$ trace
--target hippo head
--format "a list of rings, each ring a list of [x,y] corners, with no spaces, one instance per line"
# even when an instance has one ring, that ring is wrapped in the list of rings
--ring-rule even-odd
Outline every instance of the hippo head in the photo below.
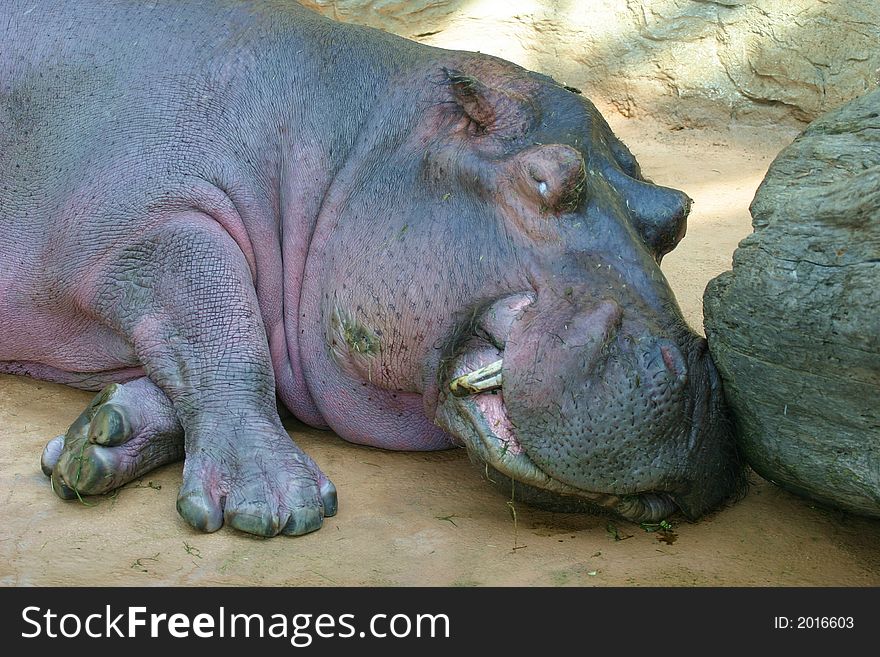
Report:
[[[310,252],[303,290],[301,356],[308,387],[325,421],[347,440],[396,448],[421,448],[463,444],[492,478],[545,501],[583,501],[637,521],[656,521],[679,509],[689,518],[696,518],[742,488],[743,475],[720,385],[704,339],[689,330],[658,263],[683,238],[691,200],[682,192],[652,184],[641,175],[637,162],[592,105],[576,91],[499,60],[477,56],[424,72],[424,89],[392,90],[325,200]]]

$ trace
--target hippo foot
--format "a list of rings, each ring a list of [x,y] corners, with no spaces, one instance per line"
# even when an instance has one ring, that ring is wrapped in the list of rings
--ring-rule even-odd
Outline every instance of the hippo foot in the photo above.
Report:
[[[183,431],[166,396],[147,377],[124,384],[112,384],[103,389],[64,434],[49,441],[42,454],[41,465],[43,472],[51,478],[53,491],[63,500],[105,493],[121,486],[160,466],[184,458]]]
[[[210,441],[187,458],[177,506],[182,518],[201,531],[216,531],[225,523],[242,531],[262,536],[279,534],[300,535],[319,529],[324,519],[337,513],[336,488],[311,459],[296,446],[282,429],[268,428],[266,431],[251,430],[245,439],[230,439],[214,435]],[[41,466],[44,473],[51,478],[53,491],[64,500],[110,492],[155,468],[184,458],[184,431],[167,396],[146,377],[124,384],[112,384],[101,391],[65,433],[49,441],[43,452]]]
[[[240,435],[214,434],[209,441],[200,441],[205,447],[190,449],[185,460],[183,482],[177,502],[179,514],[195,528],[207,532],[217,531],[224,523],[241,531],[261,536],[300,535],[315,531],[322,526],[324,517],[335,515],[337,508],[336,489],[311,458],[299,449],[281,428],[268,427],[263,430],[250,426]]]

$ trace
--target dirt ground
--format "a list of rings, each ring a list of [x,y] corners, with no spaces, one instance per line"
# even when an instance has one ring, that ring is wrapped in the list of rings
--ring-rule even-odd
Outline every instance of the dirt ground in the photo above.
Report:
[[[290,423],[290,432],[335,482],[340,492],[340,511],[321,531],[299,538],[260,539],[224,529],[210,536],[194,532],[179,517],[174,509],[182,465],[165,466],[111,495],[77,503],[57,499],[39,469],[39,455],[47,439],[64,431],[90,400],[91,394],[24,378],[0,376],[0,583],[8,585],[425,585],[728,586],[733,585],[880,586],[880,522],[820,508],[752,475],[752,485],[745,499],[693,525],[675,518],[672,533],[660,534],[608,517],[541,512],[514,503],[515,514],[462,451],[431,453],[392,453],[348,444],[333,435]],[[682,188],[695,199],[687,238],[662,264],[691,326],[702,327],[701,295],[708,280],[729,267],[731,255],[739,240],[750,232],[749,203],[772,158],[794,135],[776,130],[737,129],[729,132],[673,131],[651,123],[612,117],[613,126],[639,157],[646,174],[657,182]]]

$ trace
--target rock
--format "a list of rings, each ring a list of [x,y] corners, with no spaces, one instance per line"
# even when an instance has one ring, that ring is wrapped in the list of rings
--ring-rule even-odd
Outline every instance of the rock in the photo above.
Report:
[[[726,394],[736,414],[741,444],[752,467],[761,475],[794,492],[854,513],[880,517],[880,93],[878,89],[813,122],[772,164],[751,206],[754,232],[741,242],[733,257],[733,269],[710,281],[704,296],[705,326],[710,348],[723,379]]]
[[[468,0],[301,0],[303,4],[335,19],[377,27],[436,46],[480,51],[500,56],[584,90],[589,97],[626,115],[651,114],[678,127],[725,124],[730,119],[761,125],[770,122],[805,122],[867,91],[878,81],[880,66],[880,3],[875,0],[692,0],[592,0],[588,2],[559,2],[555,0],[507,0],[503,2],[476,2]]]

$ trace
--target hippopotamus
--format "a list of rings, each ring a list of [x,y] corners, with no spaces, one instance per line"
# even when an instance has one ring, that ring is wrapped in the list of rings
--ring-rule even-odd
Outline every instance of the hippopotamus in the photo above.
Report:
[[[744,474],[719,380],[704,340],[687,327],[659,264],[684,236],[691,200],[683,193],[645,179],[634,156],[580,91],[492,56],[430,47],[372,29],[335,23],[291,2],[185,1],[67,3],[60,0],[13,0],[0,9],[0,370],[100,392],[81,415],[43,450],[42,466],[56,495],[66,499],[106,493],[169,461],[185,460],[176,510],[194,528],[210,533],[225,525],[260,536],[305,534],[337,511],[336,488],[282,426],[281,411],[352,442],[395,450],[436,450],[463,446],[490,477],[541,502],[577,502],[636,521],[657,521],[679,511],[692,520],[721,505],[741,488]]]

